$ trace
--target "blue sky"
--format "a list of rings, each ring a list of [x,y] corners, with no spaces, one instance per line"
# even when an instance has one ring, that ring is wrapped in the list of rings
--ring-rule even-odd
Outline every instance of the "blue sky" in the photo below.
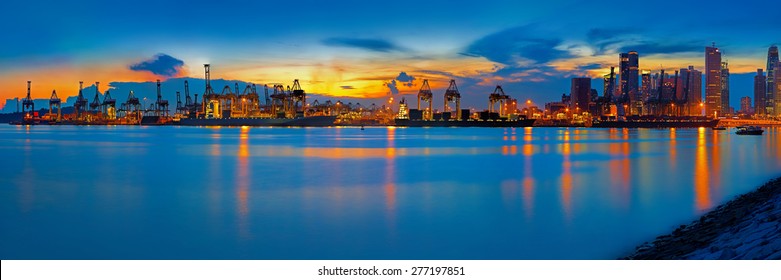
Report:
[[[484,108],[489,91],[500,83],[512,97],[531,100],[539,104],[556,99],[569,90],[569,79],[578,76],[597,77],[617,65],[619,51],[638,50],[641,68],[653,70],[685,68],[688,64],[702,69],[704,47],[714,41],[721,48],[733,71],[732,105],[737,107],[740,96],[753,95],[752,71],[763,68],[767,47],[781,42],[781,18],[778,5],[774,8],[766,1],[708,1],[709,5],[687,2],[613,1],[540,1],[524,3],[517,1],[399,1],[385,2],[363,1],[297,1],[293,3],[238,1],[138,1],[107,4],[100,1],[83,1],[72,3],[33,0],[0,2],[0,20],[6,28],[2,32],[6,44],[0,44],[0,99],[22,96],[26,89],[26,80],[33,80],[33,97],[46,98],[54,88],[61,97],[76,95],[79,83],[141,82],[174,77],[202,77],[202,63],[212,63],[213,77],[257,83],[289,82],[299,78],[307,92],[343,98],[365,97],[379,102],[392,93],[414,94],[424,79],[429,79],[435,91],[435,107],[441,107],[441,96],[450,78],[458,80],[465,105]],[[601,92],[601,86],[595,82],[592,86]]]

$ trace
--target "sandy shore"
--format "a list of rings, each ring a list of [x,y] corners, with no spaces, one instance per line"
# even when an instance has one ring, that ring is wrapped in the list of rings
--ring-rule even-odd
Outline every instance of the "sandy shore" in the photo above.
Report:
[[[777,178],[765,184],[756,190],[740,196],[725,204],[720,206],[704,215],[698,220],[688,225],[682,225],[670,234],[657,237],[654,241],[645,243],[637,247],[636,251],[623,259],[774,259],[781,259],[781,178]]]

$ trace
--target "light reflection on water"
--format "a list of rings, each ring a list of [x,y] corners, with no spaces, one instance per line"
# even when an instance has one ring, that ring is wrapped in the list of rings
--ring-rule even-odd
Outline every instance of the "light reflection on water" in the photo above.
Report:
[[[666,232],[727,200],[781,174],[781,128],[768,128],[765,136],[755,137],[707,129],[609,129],[519,128],[514,129],[324,128],[293,129],[265,128],[111,127],[36,127],[0,126],[0,150],[4,155],[0,186],[0,258],[76,259],[166,259],[549,259],[614,258],[631,251],[636,244]]]

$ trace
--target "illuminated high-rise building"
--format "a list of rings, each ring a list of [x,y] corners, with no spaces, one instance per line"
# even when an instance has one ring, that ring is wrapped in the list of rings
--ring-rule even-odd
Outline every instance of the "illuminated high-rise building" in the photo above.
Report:
[[[715,44],[711,47],[705,47],[705,71],[706,81],[705,96],[706,100],[705,105],[706,112],[704,113],[708,116],[722,115],[722,102],[721,95],[722,89],[721,76],[721,53],[717,47],[716,49]]]
[[[615,88],[615,76],[614,76],[610,74],[605,74],[603,77],[603,96],[612,99],[614,92],[613,92]]]
[[[620,76],[620,84],[621,94],[629,96],[630,104],[630,114],[638,114],[642,107],[641,93],[639,91],[639,54],[635,51],[630,51],[627,53],[621,53],[620,56],[619,66]]]
[[[765,110],[766,104],[765,100],[767,83],[766,82],[766,77],[764,76],[763,69],[757,69],[757,73],[754,78],[754,113],[759,116],[765,115]]]
[[[752,114],[753,112],[752,106],[751,103],[751,97],[747,96],[743,96],[745,97],[741,97],[740,102],[741,110],[740,108],[741,113],[748,115]]]
[[[576,111],[576,113],[588,112],[589,104],[590,100],[591,86],[591,78],[572,78],[571,87],[571,110]]]
[[[729,70],[727,62],[721,62],[721,94],[722,110],[722,114],[725,115],[731,114],[729,98],[730,97],[729,84]]]
[[[779,107],[777,94],[778,90],[776,85],[779,83],[777,72],[779,72],[777,68],[777,64],[779,61],[779,55],[777,46],[773,45],[768,49],[767,60],[767,79],[766,93],[765,100],[765,113],[769,115],[776,115],[780,113],[777,108]]]
[[[702,73],[694,68],[694,66],[690,66],[687,68],[680,69],[679,76],[680,76],[679,83],[684,86],[680,86],[681,92],[679,95],[680,98],[686,98],[688,107],[687,110],[688,115],[693,116],[697,116],[701,115],[702,91]]]
[[[647,108],[647,102],[651,96],[651,92],[653,88],[652,79],[650,70],[641,70],[641,78],[642,82],[641,87],[641,99],[644,105],[643,109],[640,113],[640,115],[645,115],[649,114]]]
[[[781,98],[777,98],[781,93],[781,61],[776,61],[775,64],[774,79],[775,80],[774,84],[775,88],[774,92],[775,104],[775,112],[774,110],[776,117],[777,117],[781,116]]]

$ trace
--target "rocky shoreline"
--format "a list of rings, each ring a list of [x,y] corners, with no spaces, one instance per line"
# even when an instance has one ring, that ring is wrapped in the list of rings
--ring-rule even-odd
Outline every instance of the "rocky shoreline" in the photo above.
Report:
[[[720,206],[704,215],[698,220],[688,225],[682,225],[670,234],[657,237],[654,241],[645,243],[637,247],[634,253],[621,259],[671,260],[695,259],[699,260],[728,259],[750,260],[757,259],[781,259],[781,178],[777,178],[768,182],[752,192],[740,196]]]

